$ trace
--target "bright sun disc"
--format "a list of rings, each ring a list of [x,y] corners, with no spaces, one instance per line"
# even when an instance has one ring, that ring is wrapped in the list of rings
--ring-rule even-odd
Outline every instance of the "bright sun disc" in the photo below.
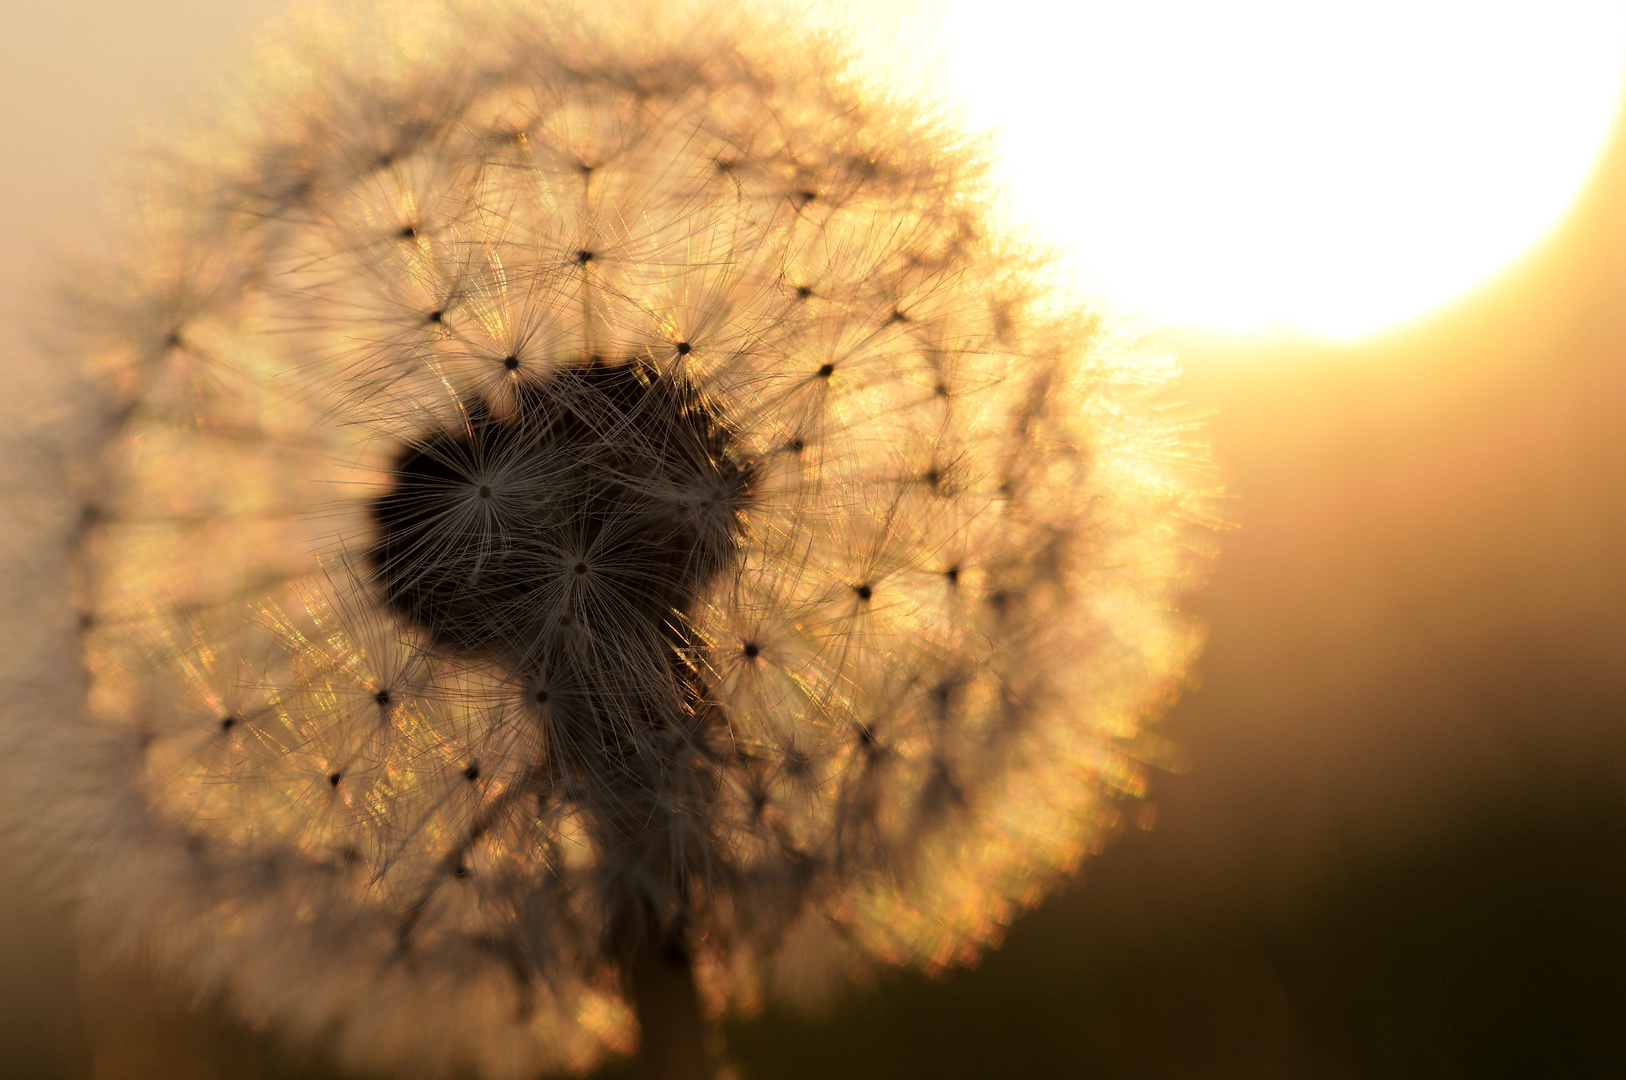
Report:
[[[1241,330],[1281,324],[1335,339],[1363,336],[1417,316],[1481,282],[1551,232],[1589,177],[1614,123],[1626,54],[1626,6],[1615,0],[1311,3],[1294,0],[1252,0],[1223,4],[1174,0],[1068,3],[1040,0],[949,0],[945,26],[957,84],[977,121],[1001,129],[1014,192],[1024,212],[1071,250],[1079,268],[1119,300],[1161,319]]]

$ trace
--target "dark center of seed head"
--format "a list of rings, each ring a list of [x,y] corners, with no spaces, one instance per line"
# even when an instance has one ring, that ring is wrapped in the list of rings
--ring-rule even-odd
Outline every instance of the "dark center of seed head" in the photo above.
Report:
[[[463,658],[495,661],[517,673],[541,674],[568,692],[555,697],[569,709],[680,715],[699,692],[691,664],[680,658],[695,645],[685,619],[703,588],[733,562],[740,537],[741,517],[750,499],[751,467],[737,458],[730,429],[687,380],[642,363],[581,362],[534,382],[519,383],[502,415],[476,401],[456,428],[426,432],[398,455],[390,489],[370,506],[376,536],[367,555],[374,579],[390,608],[426,633],[436,650]],[[465,513],[457,502],[472,488],[489,499],[494,468],[507,496],[503,516]],[[577,609],[559,585],[592,573],[591,609]],[[621,658],[626,669],[610,670],[605,656]],[[667,679],[627,676],[664,670]],[[561,563],[564,550],[582,553]],[[696,489],[713,495],[693,500]]]

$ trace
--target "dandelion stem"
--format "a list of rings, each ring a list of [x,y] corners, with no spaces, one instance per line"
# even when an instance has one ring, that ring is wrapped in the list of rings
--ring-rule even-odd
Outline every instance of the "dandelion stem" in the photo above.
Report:
[[[628,973],[632,1000],[641,1034],[638,1056],[639,1080],[715,1080],[716,1072],[707,1044],[707,1034],[688,950],[678,941],[651,941],[638,951]]]

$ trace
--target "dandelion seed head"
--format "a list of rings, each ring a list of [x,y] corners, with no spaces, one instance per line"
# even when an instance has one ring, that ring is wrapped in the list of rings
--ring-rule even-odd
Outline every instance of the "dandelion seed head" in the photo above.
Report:
[[[1144,782],[1143,726],[1176,690],[1197,638],[1171,602],[1196,565],[1190,436],[1155,405],[1168,374],[1134,357],[999,224],[975,139],[859,78],[836,45],[786,19],[723,17],[715,6],[449,1],[310,18],[220,127],[153,183],[140,243],[82,295],[89,331],[79,356],[100,402],[73,460],[85,511],[59,533],[73,563],[83,695],[66,716],[7,722],[52,842],[84,868],[73,887],[85,926],[303,1035],[333,1033],[351,1063],[410,1075],[506,1078],[585,1068],[634,1039],[624,977],[627,931],[682,946],[714,1010],[810,993],[877,962],[937,968],[970,960],[1108,834]]]

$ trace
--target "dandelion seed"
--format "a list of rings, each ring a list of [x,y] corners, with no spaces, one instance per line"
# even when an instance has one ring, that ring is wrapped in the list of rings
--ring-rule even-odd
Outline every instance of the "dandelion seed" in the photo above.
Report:
[[[303,1037],[336,1035],[345,1060],[371,1073],[503,1080],[581,1069],[640,1042],[652,1068],[705,1070],[702,1015],[815,992],[877,963],[938,968],[971,959],[1102,840],[1144,785],[1140,729],[1176,690],[1197,638],[1171,601],[1192,579],[1198,499],[1186,433],[1154,405],[1169,373],[1124,351],[1021,242],[1001,233],[975,139],[859,77],[829,40],[721,5],[444,0],[315,18],[264,65],[242,107],[152,186],[143,233],[73,313],[91,328],[77,354],[99,398],[68,463],[83,498],[53,536],[75,562],[76,592],[60,620],[85,676],[82,700],[8,707],[5,758],[25,765],[9,788],[35,844],[69,861],[83,926]],[[18,686],[73,683],[47,654]]]

